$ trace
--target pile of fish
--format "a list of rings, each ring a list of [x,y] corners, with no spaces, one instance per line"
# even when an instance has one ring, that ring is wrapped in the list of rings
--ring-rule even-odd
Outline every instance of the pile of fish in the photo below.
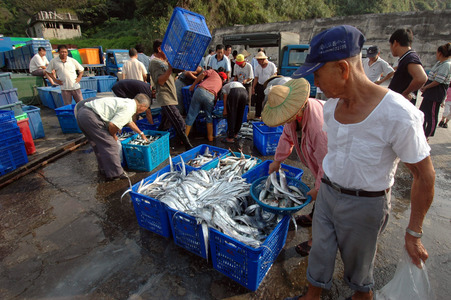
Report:
[[[278,173],[279,173],[279,181],[277,178],[277,174],[275,171],[268,176],[267,180],[256,187],[256,191],[260,190],[259,197],[259,201],[260,201],[271,206],[285,208],[290,207],[294,207],[302,205],[307,198],[301,190],[297,187],[292,185],[288,185],[286,175],[284,171],[281,168]]]
[[[128,142],[128,144],[135,145],[142,145],[140,146],[148,145],[159,139],[161,137],[158,135],[153,136],[151,135],[146,135],[147,141],[140,135],[138,135],[138,137]]]
[[[122,141],[134,135],[136,133],[134,132],[122,132],[119,134],[117,134],[118,140]]]
[[[252,140],[253,138],[253,127],[252,122],[244,122],[246,123],[242,123],[242,125],[238,134],[239,137],[246,138]]]
[[[208,227],[214,228],[233,238],[253,247],[259,247],[275,227],[280,220],[277,215],[265,211],[249,197],[250,193],[250,185],[242,178],[231,171],[223,172],[220,167],[209,170],[195,170],[187,174],[182,160],[181,171],[175,171],[170,160],[171,170],[159,176],[152,182],[146,183],[142,181],[137,190],[138,193],[157,199],[166,204],[173,209],[183,212],[195,217],[203,229],[205,244],[208,245]]]
[[[214,151],[213,150],[213,154],[211,153],[208,147],[207,146],[203,154],[197,154],[196,157],[188,161],[186,164],[193,167],[197,167],[195,168],[202,166],[207,163],[214,159],[218,156],[218,153]]]
[[[218,168],[221,175],[227,176],[229,172],[235,175],[240,176],[245,173],[253,167],[258,164],[259,159],[255,157],[246,158],[244,154],[240,150],[241,154],[240,157],[236,156],[231,150],[231,155],[219,160],[217,168]]]

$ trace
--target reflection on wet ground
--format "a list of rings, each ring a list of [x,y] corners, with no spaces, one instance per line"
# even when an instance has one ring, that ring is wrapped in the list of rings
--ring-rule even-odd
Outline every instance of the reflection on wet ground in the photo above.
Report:
[[[303,293],[307,285],[306,274],[308,258],[301,258],[294,250],[295,245],[311,237],[311,228],[302,228],[288,233],[286,245],[256,292],[252,292],[213,269],[211,261],[207,261],[175,245],[171,239],[166,239],[139,227],[128,195],[121,200],[120,196],[128,187],[127,181],[107,182],[99,179],[94,155],[87,144],[76,151],[43,168],[20,179],[0,191],[0,299],[237,299],[279,299]],[[451,243],[450,218],[451,212],[449,183],[450,173],[448,152],[437,153],[437,171],[436,198],[425,222],[423,242],[431,254],[428,264],[432,284],[436,291],[437,299],[445,299],[451,292],[451,287],[446,283],[451,276]],[[406,167],[400,164],[392,194],[392,211],[390,222],[380,240],[375,266],[376,289],[381,288],[393,276],[397,261],[403,245],[404,232],[410,212],[410,192],[411,176]],[[342,281],[343,267],[338,254],[332,289],[323,293],[323,299],[343,299],[353,293]],[[299,163],[293,154],[285,163],[305,169],[303,179],[310,187],[314,182],[312,174]],[[250,140],[242,140],[240,145],[233,145],[232,149],[242,148],[244,153],[258,155]],[[147,177],[150,173],[138,172],[132,182]],[[180,146],[173,146],[170,153],[177,154],[182,151]],[[313,205],[309,205],[300,213],[309,213]],[[194,139],[195,144],[203,143],[204,139]],[[218,142],[214,143],[220,147],[227,147]]]

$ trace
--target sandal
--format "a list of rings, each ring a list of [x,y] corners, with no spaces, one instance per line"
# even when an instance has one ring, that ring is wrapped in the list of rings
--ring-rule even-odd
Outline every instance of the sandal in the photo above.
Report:
[[[301,243],[296,246],[295,247],[296,252],[302,256],[303,257],[308,256],[311,249],[311,246],[308,245],[309,240]]]

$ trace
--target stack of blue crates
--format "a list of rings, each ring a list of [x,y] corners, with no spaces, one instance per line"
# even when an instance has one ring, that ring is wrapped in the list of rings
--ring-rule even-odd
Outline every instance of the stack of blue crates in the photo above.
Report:
[[[34,55],[38,53],[39,46],[40,47],[44,47],[46,51],[46,56],[49,62],[52,58],[53,58],[51,45],[49,41],[47,40],[31,40],[26,42],[26,46],[21,48],[23,52],[26,56],[28,52],[30,61],[31,59]]]
[[[16,121],[13,111],[6,111],[0,110],[0,132],[3,132],[0,136],[0,176],[4,175],[10,172],[27,163],[28,163],[28,160],[22,135]]]

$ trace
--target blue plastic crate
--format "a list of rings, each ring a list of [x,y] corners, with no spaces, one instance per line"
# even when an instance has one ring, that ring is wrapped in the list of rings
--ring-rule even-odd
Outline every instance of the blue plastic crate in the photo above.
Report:
[[[0,110],[0,123],[3,122],[12,121],[10,120],[16,121],[14,114],[14,112],[9,110]]]
[[[64,106],[55,109],[55,112],[61,127],[63,133],[82,133],[77,123],[74,113],[75,104],[72,104]]]
[[[111,92],[112,90],[113,85],[117,82],[117,77],[108,75],[106,76],[95,76],[95,77],[97,80],[97,91],[100,92]]]
[[[18,128],[17,121],[16,119],[12,120],[11,119],[9,120],[1,121],[0,124],[0,131],[2,134],[0,136],[3,136],[4,135],[4,131],[9,130],[14,128]],[[1,140],[1,137],[0,138]]]
[[[189,91],[190,85],[182,88],[183,103],[185,111],[188,112],[189,110],[190,105],[192,97],[194,92]]]
[[[263,122],[254,122],[253,125],[253,140],[254,144],[257,148],[260,153],[265,156],[269,155],[273,155],[275,154],[279,139],[282,134],[283,130],[283,126],[273,127],[266,126]]]
[[[202,225],[197,222],[196,218],[187,214],[183,212],[178,211],[166,206],[166,208],[175,244],[203,258],[208,259],[207,254],[208,245],[205,243]]]
[[[249,183],[253,183],[256,180],[264,176],[268,176],[269,166],[273,161],[271,160],[266,160],[260,164],[250,170],[241,176]],[[285,172],[288,177],[290,177],[294,178],[300,181],[304,172],[302,169],[301,169],[284,164],[281,164],[281,167]]]
[[[4,72],[0,73],[0,91],[6,90],[10,90],[14,88],[12,84],[11,75],[11,73],[7,72]]]
[[[288,216],[284,216],[275,228],[266,239],[262,246],[258,248],[253,248],[222,233],[212,228],[209,229],[209,239],[210,249],[213,267],[220,272],[245,287],[253,291],[257,290],[260,284],[279,254],[285,244],[290,220]]]
[[[28,159],[23,139],[22,141],[12,144],[5,146],[0,147],[0,176],[10,172],[27,163],[28,163]]]
[[[5,105],[0,106],[0,110],[9,110],[13,111],[15,116],[19,116],[23,114],[23,110],[22,109],[23,103],[20,101],[17,102]]]
[[[12,88],[14,89],[0,91],[0,105],[6,105],[15,103],[19,101],[18,95],[17,88]]]
[[[51,91],[55,91],[61,89],[58,87],[37,87],[38,94],[43,105],[52,109],[56,109],[55,104]]]
[[[2,131],[2,135],[0,139],[0,143],[1,147],[8,146],[14,144],[21,143],[19,142],[24,142],[23,137],[20,131],[19,127],[15,128],[13,128],[8,130]]]
[[[41,117],[40,112],[40,108],[33,106],[23,106],[23,111],[27,113],[29,120],[29,125],[30,129],[33,139],[36,139],[45,137],[45,135]]]
[[[121,142],[122,144],[122,150],[124,151],[128,168],[130,169],[137,170],[146,171],[150,172],[169,157],[169,133],[165,132],[155,131],[149,130],[142,131],[147,135],[159,135],[160,138],[148,145],[140,146],[142,145],[132,145],[127,143],[139,136],[137,134]]]
[[[195,71],[201,60],[211,40],[211,35],[203,16],[181,8],[177,6],[174,10],[166,31],[161,47],[172,67],[183,70]]]
[[[97,78],[95,77],[82,77],[82,78],[80,81],[80,85],[81,89],[87,89],[95,91],[97,91]]]
[[[145,195],[139,194],[137,191],[141,181],[132,186],[132,190],[130,193],[139,226],[167,238],[171,237],[171,230],[168,215],[166,211],[166,205],[158,200]],[[143,180],[144,184],[151,183],[159,176],[170,171],[170,166],[168,165]],[[188,171],[190,166],[186,166]]]
[[[227,120],[226,118],[213,116],[212,120],[213,122],[213,136],[216,137],[222,135],[226,135],[228,126]],[[195,122],[196,129],[200,134],[207,135],[206,122],[205,117],[199,116],[198,116]]]
[[[194,159],[198,154],[202,154],[201,155],[205,153],[207,146],[211,154],[215,153],[217,157],[214,159],[212,161],[208,162],[205,164],[196,168],[196,169],[200,169],[200,168],[205,166],[208,164],[213,163],[219,159],[216,158],[218,157],[222,157],[226,155],[229,151],[229,150],[209,145],[203,144],[202,144],[187,151],[173,158],[172,159],[174,165],[178,165],[180,163],[182,158],[185,163],[185,164],[192,159]]]
[[[6,61],[4,52],[0,52],[0,68],[2,68],[6,66]],[[0,84],[0,91],[1,89],[1,82]]]
[[[54,89],[56,90],[51,90],[51,93],[53,98],[54,104],[56,108],[61,107],[65,105],[63,99],[61,92],[61,89]],[[92,97],[96,97],[97,93],[97,91],[96,90],[86,89],[81,89],[81,91],[83,99],[87,99]],[[72,97],[72,104],[76,104],[75,100]]]

